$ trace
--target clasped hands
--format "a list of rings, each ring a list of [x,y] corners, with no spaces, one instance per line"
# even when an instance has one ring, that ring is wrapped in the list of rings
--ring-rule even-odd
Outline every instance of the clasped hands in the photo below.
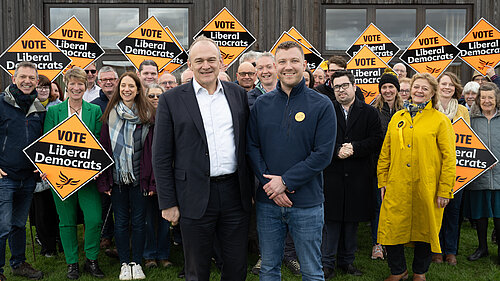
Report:
[[[340,159],[344,159],[349,157],[353,155],[354,151],[353,152],[353,147],[351,143],[343,143],[341,148],[339,149],[338,156]]]
[[[292,207],[292,203],[288,197],[285,192],[286,191],[286,187],[283,183],[281,176],[263,174],[264,177],[270,180],[270,181],[266,183],[263,187],[264,191],[270,199],[274,201],[278,206],[285,207]]]

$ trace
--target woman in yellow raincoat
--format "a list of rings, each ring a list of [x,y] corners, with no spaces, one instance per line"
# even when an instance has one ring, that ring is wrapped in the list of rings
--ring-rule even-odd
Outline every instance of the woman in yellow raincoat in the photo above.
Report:
[[[413,280],[425,280],[425,274],[428,270],[431,260],[431,252],[441,252],[439,240],[439,235],[443,214],[443,209],[453,197],[452,189],[455,181],[455,167],[456,163],[455,148],[455,136],[451,123],[447,117],[436,109],[438,98],[438,85],[436,79],[428,73],[417,74],[412,78],[410,90],[411,100],[405,102],[404,109],[396,112],[388,125],[388,129],[380,155],[377,169],[378,183],[383,198],[380,214],[378,233],[378,242],[386,246],[391,274],[386,280],[393,281],[409,278],[404,253],[404,244],[412,243],[415,247],[413,266]]]

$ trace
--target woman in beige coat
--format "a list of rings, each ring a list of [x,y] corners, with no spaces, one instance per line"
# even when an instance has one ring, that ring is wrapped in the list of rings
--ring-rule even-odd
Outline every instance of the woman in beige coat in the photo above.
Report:
[[[404,103],[405,109],[396,112],[388,126],[388,129],[380,155],[377,169],[378,183],[383,199],[380,214],[378,234],[378,242],[386,246],[391,274],[386,280],[397,280],[409,278],[404,253],[404,244],[411,244],[415,246],[413,266],[413,280],[425,280],[425,274],[428,270],[431,260],[431,250],[437,253],[441,252],[439,241],[439,231],[441,227],[443,209],[453,197],[452,189],[455,181],[455,136],[451,123],[447,117],[436,109],[438,98],[438,84],[434,77],[426,73],[417,74],[412,78],[410,90],[411,100]]]

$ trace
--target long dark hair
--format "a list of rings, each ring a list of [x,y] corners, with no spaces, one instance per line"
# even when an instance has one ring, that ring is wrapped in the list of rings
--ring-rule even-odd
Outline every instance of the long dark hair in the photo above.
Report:
[[[102,116],[101,120],[103,123],[107,123],[111,110],[114,110],[115,107],[121,99],[120,92],[121,81],[122,81],[124,77],[129,77],[133,79],[137,88],[137,93],[134,99],[134,102],[136,106],[138,116],[142,124],[149,124],[153,123],[155,112],[153,105],[149,101],[144,93],[144,91],[140,81],[136,73],[132,72],[126,72],[119,78],[117,86],[107,106],[105,111]]]

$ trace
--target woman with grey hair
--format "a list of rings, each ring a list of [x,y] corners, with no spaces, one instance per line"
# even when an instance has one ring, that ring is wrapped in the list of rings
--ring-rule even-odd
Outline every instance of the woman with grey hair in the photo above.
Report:
[[[469,81],[464,87],[462,93],[463,98],[463,102],[462,105],[463,105],[470,111],[473,104],[479,92],[480,84],[476,82],[472,81]]]

